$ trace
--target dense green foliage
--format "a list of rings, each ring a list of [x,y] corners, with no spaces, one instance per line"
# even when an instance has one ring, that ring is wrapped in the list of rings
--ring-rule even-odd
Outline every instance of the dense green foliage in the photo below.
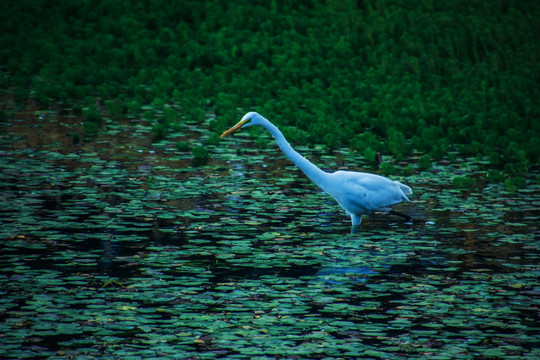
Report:
[[[176,104],[181,110],[182,118],[200,122],[208,110],[216,113],[213,129],[219,131],[237,121],[242,112],[255,109],[280,125],[293,142],[351,147],[370,159],[380,152],[400,159],[416,151],[435,160],[447,157],[449,151],[459,151],[462,155],[485,157],[494,166],[512,176],[524,177],[531,165],[538,163],[540,152],[540,89],[540,31],[537,22],[540,17],[540,4],[532,1],[369,1],[203,1],[25,1],[0,2],[0,39],[1,87],[11,91],[17,102],[30,94],[45,104],[99,98],[107,100],[110,114],[138,113],[145,104],[161,112],[165,104]],[[163,120],[154,124],[153,139],[159,140],[166,136],[170,121]],[[96,121],[87,121],[88,133],[94,131]],[[424,156],[422,167],[431,167]]]

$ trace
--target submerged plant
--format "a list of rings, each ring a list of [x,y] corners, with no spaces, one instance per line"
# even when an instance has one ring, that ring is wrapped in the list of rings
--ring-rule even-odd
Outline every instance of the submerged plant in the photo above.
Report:
[[[107,100],[105,103],[106,106],[112,119],[117,120],[123,117],[127,113],[128,109],[128,108],[127,104],[119,100]]]
[[[179,121],[179,117],[177,112],[178,111],[173,108],[166,106],[164,106],[162,114],[163,118],[163,122],[166,124],[173,125],[178,123]]]
[[[509,192],[514,193],[519,189],[524,188],[526,183],[525,179],[522,177],[512,177],[514,178],[509,178],[504,181],[505,188],[509,191]]]
[[[202,146],[197,146],[192,149],[193,165],[194,167],[202,166],[207,164],[210,157],[208,152],[206,148]]]
[[[187,141],[180,141],[176,143],[175,146],[178,151],[184,152],[189,151],[191,147]]]
[[[103,118],[101,114],[95,106],[88,106],[90,107],[85,107],[82,109],[82,113],[84,117],[84,121],[87,122],[96,124],[99,127],[103,122]]]
[[[476,185],[477,181],[476,178],[468,176],[456,176],[452,178],[452,183],[455,188],[460,189],[469,189],[467,190],[473,189]]]
[[[418,169],[421,171],[427,171],[431,170],[433,165],[430,156],[426,154],[426,155],[421,156],[418,160]]]
[[[85,121],[83,122],[84,140],[86,141],[90,141],[94,139],[97,135],[99,131],[99,125],[96,123],[92,121]],[[73,140],[76,140],[76,137],[74,137]]]
[[[167,136],[168,132],[168,127],[166,124],[157,122],[152,128],[151,134],[152,136],[152,142],[158,142],[162,140]]]
[[[73,133],[72,136],[72,144],[75,145],[79,144],[80,142],[80,135],[77,133]]]

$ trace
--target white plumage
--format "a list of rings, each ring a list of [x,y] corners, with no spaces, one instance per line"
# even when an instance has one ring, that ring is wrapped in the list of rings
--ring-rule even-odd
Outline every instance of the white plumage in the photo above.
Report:
[[[407,215],[392,211],[391,206],[404,201],[409,201],[407,195],[413,194],[411,188],[397,181],[393,181],[383,176],[368,173],[349,171],[338,171],[331,173],[323,171],[295,151],[287,141],[279,129],[268,120],[255,112],[249,112],[234,126],[220,135],[223,137],[241,128],[256,125],[262,126],[270,132],[286,156],[291,160],[316,184],[324,191],[333,197],[347,213],[351,220],[353,226],[360,225],[362,216],[375,212],[392,212],[411,220]]]

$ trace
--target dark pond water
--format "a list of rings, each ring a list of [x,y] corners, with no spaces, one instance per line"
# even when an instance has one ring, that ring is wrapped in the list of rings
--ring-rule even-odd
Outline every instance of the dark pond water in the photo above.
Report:
[[[432,358],[436,359],[475,358],[539,358],[539,247],[540,193],[538,183],[530,181],[524,189],[509,194],[502,185],[481,183],[467,192],[450,187],[453,175],[483,176],[483,164],[467,159],[400,179],[413,188],[412,202],[397,208],[414,216],[413,224],[404,224],[399,218],[380,214],[365,218],[358,233],[351,234],[348,220],[331,198],[322,193],[274,148],[259,151],[245,134],[209,147],[211,158],[207,166],[192,167],[191,153],[176,150],[175,141],[186,141],[194,147],[210,136],[206,126],[187,124],[167,142],[151,145],[148,125],[135,119],[106,123],[101,133],[89,143],[72,145],[72,133],[81,131],[80,118],[55,112],[20,112],[2,127],[0,147],[0,238],[0,358],[270,358]],[[348,168],[362,171],[364,164],[348,151],[296,148],[324,169]]]

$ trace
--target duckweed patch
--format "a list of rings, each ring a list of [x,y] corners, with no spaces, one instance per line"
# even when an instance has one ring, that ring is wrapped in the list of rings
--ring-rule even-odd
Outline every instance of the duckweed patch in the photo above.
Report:
[[[48,113],[33,115],[20,127],[15,119],[1,139],[0,176],[0,290],[0,358],[52,358],[343,358],[537,358],[540,354],[538,330],[538,296],[540,195],[534,172],[523,188],[510,191],[502,184],[486,184],[484,165],[475,158],[460,159],[455,165],[434,163],[430,171],[411,171],[403,180],[415,190],[411,202],[399,208],[414,218],[412,226],[390,216],[376,214],[365,220],[359,232],[351,235],[349,223],[333,200],[320,192],[275,149],[259,149],[246,137],[238,136],[232,144],[207,145],[208,163],[195,166],[187,149],[200,147],[200,137],[211,137],[206,127],[189,126],[167,140],[152,144],[146,120],[126,119],[112,122],[106,117],[94,141],[73,144],[69,135],[80,123],[77,118]],[[321,148],[297,149],[324,168],[348,167],[360,170],[367,165],[346,149],[338,149],[330,154]],[[35,128],[47,128],[49,137],[36,137],[25,131],[29,123]],[[458,176],[477,180],[458,187],[452,182]],[[397,174],[409,165],[406,159],[395,165]]]

